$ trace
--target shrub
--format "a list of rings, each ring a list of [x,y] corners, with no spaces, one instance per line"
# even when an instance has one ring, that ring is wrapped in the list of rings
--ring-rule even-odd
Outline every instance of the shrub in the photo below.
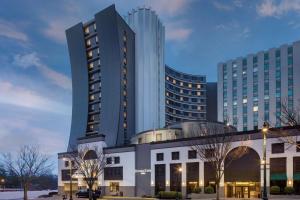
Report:
[[[158,194],[158,198],[163,199],[175,199],[177,198],[182,199],[182,194],[181,192],[171,191],[160,191]]]
[[[278,186],[271,186],[270,190],[270,194],[276,194],[274,195],[279,194],[280,194],[280,187]]]
[[[197,193],[197,194],[201,193],[201,188],[200,187],[196,187],[192,189],[192,193]]]
[[[215,193],[214,192],[214,188],[211,186],[207,186],[206,188],[205,186],[204,193],[209,194]]]
[[[295,190],[294,189],[293,187],[288,187],[288,186],[284,188],[285,195],[286,194],[293,194]]]

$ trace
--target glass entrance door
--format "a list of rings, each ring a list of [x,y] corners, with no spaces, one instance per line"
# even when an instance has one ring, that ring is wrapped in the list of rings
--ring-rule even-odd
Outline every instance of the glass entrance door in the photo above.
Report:
[[[249,187],[247,186],[236,186],[236,191],[235,195],[236,193],[235,197],[238,198],[250,198],[249,189]]]

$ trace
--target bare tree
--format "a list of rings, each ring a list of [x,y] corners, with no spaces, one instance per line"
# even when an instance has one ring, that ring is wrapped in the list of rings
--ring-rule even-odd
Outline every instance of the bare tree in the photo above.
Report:
[[[69,154],[71,159],[74,163],[76,169],[76,173],[83,178],[84,182],[85,182],[89,189],[89,199],[92,200],[93,191],[93,187],[96,182],[97,180],[98,182],[98,178],[104,171],[105,166],[106,168],[106,158],[102,151],[102,149],[100,149],[96,146],[92,147],[93,148],[86,146],[79,148],[79,150],[75,153]]]
[[[28,200],[28,196],[27,193],[30,185],[33,178],[46,174],[49,174],[49,170],[50,172],[52,168],[52,164],[49,161],[49,157],[41,153],[39,148],[36,146],[26,146],[28,145],[21,147],[15,158],[11,153],[3,154],[3,162],[4,166],[7,171],[10,171],[19,178],[23,188],[24,194],[24,200]]]
[[[214,123],[207,122],[206,126],[201,126],[195,130],[190,130],[191,134],[196,137],[201,137],[200,144],[197,144],[194,139],[192,142],[191,149],[197,152],[199,158],[204,162],[208,162],[213,169],[215,178],[216,194],[216,199],[219,200],[219,194],[220,182],[224,174],[224,169],[228,167],[233,160],[242,157],[247,151],[247,146],[241,144],[233,153],[228,154],[232,148],[233,136],[230,132],[233,130],[227,126],[222,124]],[[244,140],[240,135],[240,140],[244,142]],[[225,164],[225,158],[227,162]]]
[[[293,106],[292,109],[288,104],[287,98],[281,102],[281,111],[279,116],[278,116],[282,126],[288,126],[295,127],[295,131],[299,131],[300,119],[300,100],[297,106]],[[270,134],[278,137],[278,140],[287,144],[288,144],[287,148],[289,148],[292,146],[297,146],[297,148],[300,148],[300,144],[297,142],[299,138],[298,134],[292,134],[293,131],[289,130],[285,130],[281,128],[276,128],[278,129],[273,129],[268,132]],[[275,124],[271,124],[271,126],[275,127]]]
[[[280,120],[282,125],[287,126],[295,126],[300,125],[300,110],[299,106],[297,107],[290,108],[287,100],[283,100],[285,101],[282,101],[281,106]],[[300,105],[300,102],[299,103]]]

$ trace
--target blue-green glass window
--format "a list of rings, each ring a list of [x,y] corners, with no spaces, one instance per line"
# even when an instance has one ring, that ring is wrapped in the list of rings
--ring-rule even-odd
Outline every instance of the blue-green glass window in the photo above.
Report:
[[[257,56],[254,56],[253,59],[253,63],[257,63]]]
[[[288,76],[292,76],[293,74],[293,69],[294,68],[290,67],[288,69]]]
[[[289,56],[288,59],[288,65],[292,65],[293,63],[293,57]]]
[[[264,53],[264,60],[269,60],[269,54],[268,53]]]
[[[276,57],[280,57],[280,50],[276,50]]]
[[[288,47],[288,54],[293,54],[293,47],[291,46],[292,47]]]
[[[243,62],[243,66],[246,66],[247,64],[247,59],[243,59],[242,64]]]

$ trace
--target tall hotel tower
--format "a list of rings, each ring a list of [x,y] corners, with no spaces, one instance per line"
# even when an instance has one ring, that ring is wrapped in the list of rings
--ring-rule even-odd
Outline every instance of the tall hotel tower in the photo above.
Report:
[[[134,10],[125,17],[127,22],[135,33],[135,49],[136,55],[135,60],[136,66],[135,77],[136,85],[135,83],[136,91],[136,133],[143,131],[157,128],[161,128],[165,126],[165,72],[164,55],[165,33],[164,27],[155,12],[147,8],[139,8]]]
[[[105,135],[105,141],[108,146],[112,146],[121,145],[127,143],[135,132],[135,44],[134,33],[124,20],[116,11],[113,5],[96,14],[92,20],[86,23],[79,23],[65,31],[66,33],[72,72],[73,102],[71,131],[69,142],[69,149],[76,145],[78,138],[92,138],[101,135]]]
[[[261,51],[255,54],[251,54],[245,57],[241,57],[218,64],[218,120],[221,121],[227,120],[239,130],[249,130],[258,129],[262,127],[264,121],[269,122],[273,126],[282,126],[280,119],[281,111],[281,102],[285,103],[291,109],[299,107],[300,93],[300,44],[300,40],[290,45],[286,44],[279,47],[270,49],[267,51]]]

